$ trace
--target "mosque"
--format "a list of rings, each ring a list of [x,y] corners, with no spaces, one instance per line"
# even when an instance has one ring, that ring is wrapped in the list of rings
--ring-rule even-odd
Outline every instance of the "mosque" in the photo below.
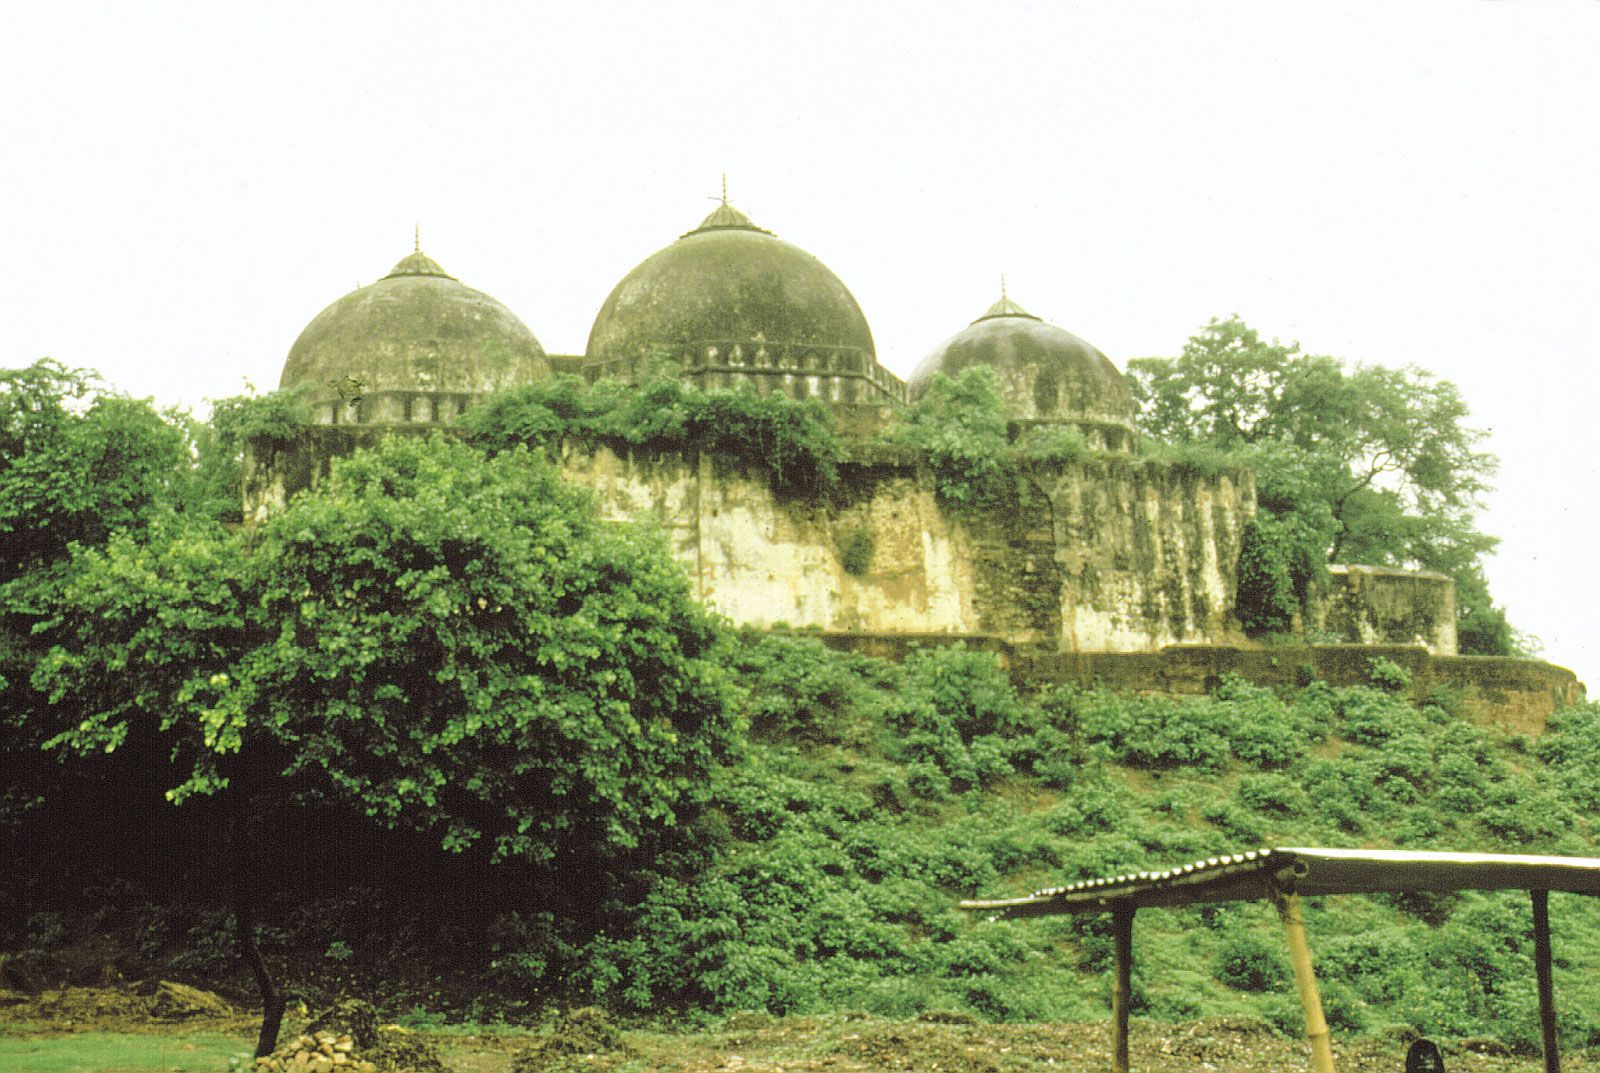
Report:
[[[311,320],[289,350],[280,385],[308,392],[316,420],[301,444],[246,460],[245,514],[254,519],[325,473],[327,460],[380,433],[443,425],[491,391],[562,374],[633,381],[665,356],[696,386],[825,400],[853,445],[845,476],[851,495],[829,502],[782,502],[739,459],[639,456],[623,448],[568,452],[561,462],[568,476],[593,488],[602,510],[616,517],[652,516],[665,531],[698,596],[737,624],[886,639],[957,636],[1042,653],[1155,653],[1177,646],[1248,646],[1233,615],[1241,537],[1255,507],[1254,477],[1244,468],[1206,474],[1148,457],[1140,449],[1135,403],[1122,372],[1097,348],[1002,297],[928,355],[905,382],[880,363],[867,318],[845,284],[819,259],[761,227],[724,200],[695,227],[629,270],[600,305],[583,355],[548,355],[530,328],[497,300],[459,281],[417,247],[385,277],[339,298]],[[1013,512],[978,518],[948,510],[936,497],[928,468],[913,454],[874,442],[870,434],[925,391],[932,377],[982,363],[995,369],[1013,432],[1038,424],[1075,427],[1090,447],[1088,457],[1027,473],[1028,493]],[[1456,652],[1453,583],[1439,574],[1335,566],[1334,585],[1312,624],[1324,640],[1411,646],[1442,658]]]

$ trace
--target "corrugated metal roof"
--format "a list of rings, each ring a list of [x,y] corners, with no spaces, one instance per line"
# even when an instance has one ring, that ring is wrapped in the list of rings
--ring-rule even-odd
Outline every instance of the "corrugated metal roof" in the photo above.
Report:
[[[1305,895],[1479,889],[1541,889],[1600,895],[1600,858],[1471,853],[1281,847],[1209,858],[1167,870],[1125,873],[1042,890],[1022,898],[964,901],[960,907],[1009,918],[1103,911],[1116,907],[1171,906],[1266,898],[1280,891]]]

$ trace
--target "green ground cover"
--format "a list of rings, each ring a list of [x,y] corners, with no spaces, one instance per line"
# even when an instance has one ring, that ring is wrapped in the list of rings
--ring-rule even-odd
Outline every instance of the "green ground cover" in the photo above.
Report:
[[[314,1007],[339,992],[372,996],[388,1015],[424,1027],[458,1021],[540,1024],[552,1008],[599,1004],[639,1025],[694,1029],[736,1010],[787,1016],[958,1017],[1001,1023],[1100,1021],[1108,1014],[1110,922],[1091,917],[986,924],[959,912],[955,903],[1275,844],[1540,852],[1595,856],[1600,789],[1600,705],[1561,712],[1537,741],[1469,723],[1448,693],[1414,705],[1401,669],[1375,660],[1369,685],[1337,689],[1315,680],[1281,693],[1225,678],[1209,696],[1168,698],[1064,687],[1018,688],[989,656],[958,647],[917,649],[903,665],[837,653],[806,635],[744,635],[722,655],[749,730],[738,753],[713,776],[706,809],[624,883],[554,909],[551,891],[508,884],[499,899],[480,897],[494,877],[448,873],[423,852],[370,851],[359,874],[315,889],[297,885],[264,895],[262,946],[292,992]],[[1340,1038],[1408,1030],[1446,1037],[1490,1037],[1525,1053],[1538,1043],[1528,897],[1517,893],[1313,898],[1305,912],[1329,1019]],[[1271,908],[1250,904],[1140,913],[1135,939],[1135,1014],[1159,1023],[1238,1015],[1297,1033],[1300,1014]],[[224,908],[154,908],[126,886],[90,890],[80,911],[38,910],[11,927],[10,949],[63,950],[85,935],[112,936],[140,956],[119,972],[212,983],[248,998]],[[1551,900],[1558,1002],[1567,1047],[1600,1046],[1600,924],[1588,900],[1556,893]],[[330,859],[347,857],[334,826],[289,828],[289,845],[327,844]]]
[[[24,1038],[0,1033],[0,1068],[13,1073],[206,1073],[217,1073],[228,1068],[229,1058],[249,1051],[254,1041],[243,1038],[208,1034],[177,1034],[161,1036],[104,1032],[94,1032],[38,1038]]]

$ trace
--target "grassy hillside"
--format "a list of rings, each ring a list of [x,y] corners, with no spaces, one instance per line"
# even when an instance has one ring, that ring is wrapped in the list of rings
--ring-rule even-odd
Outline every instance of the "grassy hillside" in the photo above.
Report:
[[[920,650],[903,667],[830,652],[814,639],[774,636],[747,638],[735,666],[753,727],[746,761],[725,774],[706,832],[716,855],[703,873],[662,880],[644,900],[635,931],[588,942],[574,962],[575,982],[603,999],[642,1010],[667,1002],[779,1012],[855,1010],[894,1017],[947,1009],[999,1020],[1092,1019],[1105,1016],[1111,948],[1105,921],[1094,918],[975,924],[953,908],[960,896],[1002,896],[1110,872],[1151,868],[1270,843],[1596,854],[1593,814],[1600,801],[1600,708],[1567,711],[1538,743],[1499,736],[1459,719],[1448,695],[1418,709],[1395,694],[1408,684],[1394,665],[1375,660],[1370,687],[1335,689],[1313,681],[1288,698],[1232,680],[1207,697],[1178,700],[1062,688],[1021,696],[988,656],[955,648]],[[1331,1023],[1348,1032],[1404,1023],[1437,1035],[1492,1036],[1524,1046],[1537,1040],[1528,900],[1524,894],[1320,898],[1306,912]],[[1248,1013],[1293,1030],[1299,1019],[1275,914],[1264,904],[1141,912],[1136,937],[1135,1008],[1158,1019]],[[1566,1037],[1577,1046],[1600,1042],[1600,927],[1586,898],[1553,896],[1558,988]]]
[[[1431,848],[1599,855],[1600,705],[1563,712],[1537,742],[1490,732],[1460,719],[1448,694],[1413,707],[1400,668],[1374,660],[1370,686],[1336,689],[1312,680],[1288,696],[1227,679],[1210,697],[1171,699],[1067,688],[1018,691],[990,656],[956,647],[916,650],[903,666],[834,652],[806,636],[746,635],[729,652],[726,665],[751,729],[742,757],[717,775],[713,805],[663,856],[637,862],[634,881],[607,890],[578,875],[552,889],[434,859],[423,848],[317,816],[273,818],[278,856],[294,865],[263,872],[263,948],[292,991],[313,1005],[342,990],[364,994],[417,1025],[449,1018],[535,1020],[547,1006],[595,1003],[680,1026],[717,1013],[969,1017],[1004,1022],[1098,1020],[1108,1015],[1110,922],[1093,916],[997,924],[975,921],[954,908],[961,897],[1012,895],[1102,874],[1159,867],[1268,844]],[[1308,899],[1306,916],[1330,1022],[1340,1035],[1403,1025],[1438,1036],[1495,1037],[1523,1049],[1538,1041],[1528,898],[1518,894]],[[136,834],[133,848],[150,873],[138,878],[124,856],[111,879],[89,875],[99,852],[11,871],[0,948],[21,953],[0,967],[63,965],[68,951],[84,951],[88,970],[192,980],[247,999],[206,828],[191,828],[188,843]],[[1135,936],[1134,1003],[1142,1017],[1175,1021],[1237,1013],[1296,1032],[1300,1019],[1274,911],[1252,904],[1140,913]],[[1587,898],[1551,896],[1558,1000],[1568,1046],[1600,1046],[1600,918]],[[149,831],[141,822],[110,825],[86,806],[84,822],[105,833]]]

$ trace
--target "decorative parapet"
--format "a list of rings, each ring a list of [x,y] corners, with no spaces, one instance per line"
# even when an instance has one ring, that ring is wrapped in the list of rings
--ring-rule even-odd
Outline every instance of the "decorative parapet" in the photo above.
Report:
[[[816,397],[835,404],[868,404],[906,401],[906,385],[864,348],[778,342],[758,338],[751,340],[716,339],[696,341],[670,357],[680,366],[682,378],[706,390],[732,390],[748,384],[765,394],[776,392],[795,398]],[[607,377],[633,383],[656,361],[649,358],[613,359],[590,361],[585,372],[591,381]]]

